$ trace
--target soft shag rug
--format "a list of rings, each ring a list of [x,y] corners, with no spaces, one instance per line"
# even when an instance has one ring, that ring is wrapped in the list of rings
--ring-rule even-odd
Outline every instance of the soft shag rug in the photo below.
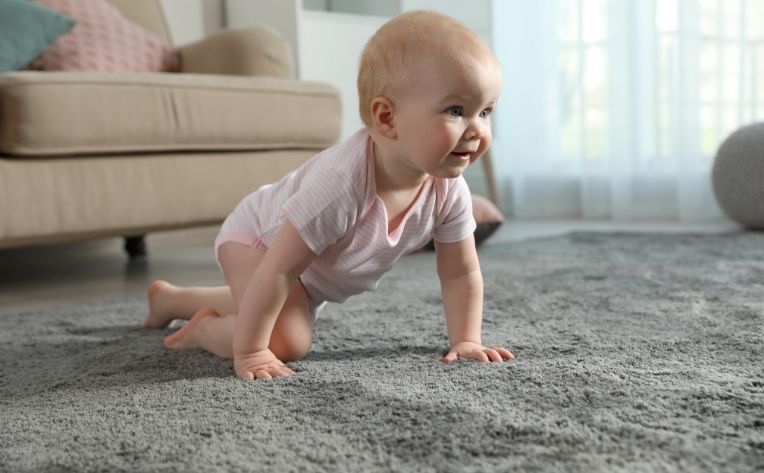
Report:
[[[764,234],[698,235],[582,234],[484,247],[479,250],[485,279],[484,342],[510,346],[517,360],[496,365],[462,361],[446,366],[439,361],[447,345],[433,254],[405,256],[376,291],[324,309],[316,325],[313,351],[301,362],[290,364],[299,374],[274,381],[243,382],[234,378],[231,363],[198,350],[171,352],[162,347],[162,337],[170,331],[139,328],[146,311],[143,299],[120,299],[49,311],[0,316],[0,470],[17,472],[162,471],[364,472],[369,471],[481,472],[764,471]]]

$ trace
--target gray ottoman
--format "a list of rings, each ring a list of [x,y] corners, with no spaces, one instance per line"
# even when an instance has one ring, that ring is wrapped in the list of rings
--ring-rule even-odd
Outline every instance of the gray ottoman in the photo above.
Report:
[[[729,217],[746,227],[753,229],[764,230],[764,122],[742,127],[730,135],[720,146],[717,152],[712,173],[713,190],[721,207]]]

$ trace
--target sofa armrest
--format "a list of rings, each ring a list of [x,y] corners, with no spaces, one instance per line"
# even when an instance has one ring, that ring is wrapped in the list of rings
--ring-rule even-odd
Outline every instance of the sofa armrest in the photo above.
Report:
[[[250,28],[225,30],[196,42],[179,48],[182,62],[180,72],[185,73],[262,76],[285,78],[295,78],[295,71],[290,47],[283,37],[273,29],[264,25],[258,25]]]

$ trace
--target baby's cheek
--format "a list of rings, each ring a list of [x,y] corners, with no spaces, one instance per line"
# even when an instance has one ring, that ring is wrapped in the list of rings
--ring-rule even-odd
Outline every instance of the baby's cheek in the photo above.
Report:
[[[491,139],[490,134],[487,138],[485,137],[480,140],[480,144],[478,148],[478,150],[481,156],[487,151],[491,144]]]
[[[479,149],[483,152],[484,152],[491,146],[492,142],[492,134],[489,127],[487,131],[483,134],[483,136],[481,140],[480,147]]]
[[[481,145],[482,143],[487,148],[491,145],[492,141],[492,131],[491,126],[489,121],[485,125],[481,135],[482,135]]]
[[[452,137],[454,133],[442,132],[433,134],[428,138],[424,138],[429,140],[430,145],[430,149],[434,150],[438,150],[439,154],[447,153],[450,152],[455,144],[454,140]]]

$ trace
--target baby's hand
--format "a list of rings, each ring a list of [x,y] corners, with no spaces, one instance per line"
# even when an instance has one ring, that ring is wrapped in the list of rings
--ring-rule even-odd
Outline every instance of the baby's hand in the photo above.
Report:
[[[237,376],[242,379],[251,380],[255,378],[262,379],[271,379],[275,377],[289,376],[295,374],[292,370],[286,367],[268,348],[251,353],[237,354],[234,355],[234,368]]]
[[[509,360],[514,359],[514,355],[506,349],[501,347],[489,348],[479,344],[471,342],[459,342],[452,346],[450,351],[441,359],[446,363],[451,363],[457,360],[457,358],[467,358],[476,360],[482,362],[492,361],[493,362],[501,362],[504,360]]]

